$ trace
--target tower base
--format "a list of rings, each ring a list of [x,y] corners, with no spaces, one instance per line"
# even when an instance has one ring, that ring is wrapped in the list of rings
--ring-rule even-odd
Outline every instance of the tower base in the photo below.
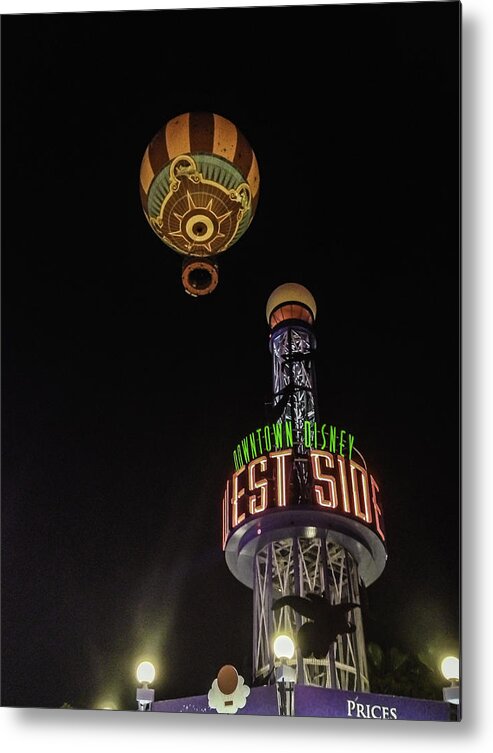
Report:
[[[269,543],[255,554],[254,572],[253,677],[260,682],[271,674],[280,662],[274,657],[273,648],[274,638],[280,633],[285,633],[293,637],[307,620],[287,605],[275,611],[271,608],[276,599],[289,595],[305,597],[308,593],[324,594],[332,605],[344,603],[360,603],[358,567],[356,561],[348,551],[330,538],[309,538],[293,537]],[[299,647],[292,660],[282,660],[296,668],[297,684],[353,691],[369,691],[369,685],[364,636],[360,609],[356,608],[348,612],[348,619],[355,628],[353,632],[339,635],[324,658],[303,658]]]

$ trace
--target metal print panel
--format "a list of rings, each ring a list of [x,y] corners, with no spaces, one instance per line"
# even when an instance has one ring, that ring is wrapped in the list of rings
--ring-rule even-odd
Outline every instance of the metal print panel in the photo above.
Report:
[[[3,88],[3,275],[2,704],[7,706],[279,716],[333,716],[380,721],[460,720],[459,548],[460,22],[459,2],[390,3],[345,5],[10,15],[2,17]]]

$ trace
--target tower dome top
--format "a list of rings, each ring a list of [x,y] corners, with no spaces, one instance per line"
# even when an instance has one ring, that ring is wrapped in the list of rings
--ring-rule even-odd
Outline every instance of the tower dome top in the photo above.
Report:
[[[308,309],[315,320],[317,309],[315,299],[308,289],[300,284],[291,282],[280,285],[270,294],[266,307],[266,314],[268,323],[271,324],[271,317],[274,311],[285,304],[300,304]]]

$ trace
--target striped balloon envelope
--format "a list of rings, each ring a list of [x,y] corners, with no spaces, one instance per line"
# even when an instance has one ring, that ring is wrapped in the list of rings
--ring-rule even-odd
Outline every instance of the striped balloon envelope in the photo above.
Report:
[[[195,296],[209,293],[216,287],[218,280],[216,256],[225,251],[239,239],[248,227],[254,215],[259,195],[259,170],[254,152],[246,139],[233,123],[220,115],[209,113],[185,113],[170,120],[155,136],[145,151],[140,170],[140,191],[143,208],[147,219],[153,230],[166,245],[186,257],[183,264],[182,279],[186,291]]]

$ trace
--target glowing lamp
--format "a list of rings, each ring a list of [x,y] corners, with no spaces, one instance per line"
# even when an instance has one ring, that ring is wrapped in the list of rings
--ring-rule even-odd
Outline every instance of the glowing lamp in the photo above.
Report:
[[[148,661],[143,661],[137,666],[136,674],[138,682],[142,684],[142,687],[137,687],[136,698],[139,711],[150,711],[154,700],[155,693],[154,689],[148,687],[148,684],[153,682],[155,675],[155,669],[152,663]]]
[[[460,708],[460,682],[459,684],[460,670],[459,659],[453,656],[447,656],[441,663],[441,671],[444,678],[450,682],[450,686],[442,688],[443,696],[443,700]]]
[[[458,681],[460,674],[459,665],[459,661],[457,657],[449,656],[444,658],[441,664],[441,670],[443,677],[449,681]]]
[[[280,662],[280,666],[275,667],[275,676],[278,688],[278,697],[280,716],[293,716],[293,689],[296,678],[296,668],[285,663],[285,660],[290,660],[294,656],[295,650],[295,646],[291,637],[282,633],[276,637],[273,646],[275,656]]]
[[[136,673],[138,682],[147,684],[152,683],[155,677],[155,669],[152,663],[148,661],[143,661],[138,665]]]
[[[293,640],[287,635],[278,635],[275,640],[273,647],[276,658],[280,659],[284,658],[287,659],[291,659],[294,655],[295,650],[295,646]]]

